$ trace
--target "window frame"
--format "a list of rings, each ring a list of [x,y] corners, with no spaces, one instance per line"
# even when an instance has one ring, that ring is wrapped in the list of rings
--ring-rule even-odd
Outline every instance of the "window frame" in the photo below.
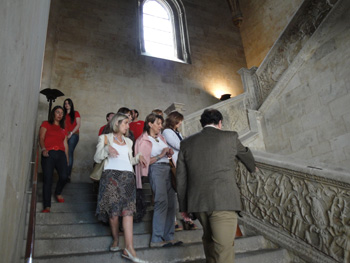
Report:
[[[138,0],[138,11],[139,33],[139,51],[141,55],[149,56],[167,60],[179,62],[189,64],[191,64],[190,49],[186,18],[185,10],[181,0],[156,0],[160,5],[165,6],[169,9],[169,14],[172,21],[175,50],[175,57],[174,58],[158,56],[154,54],[148,53],[145,51],[145,47],[143,27],[143,4],[149,0]]]

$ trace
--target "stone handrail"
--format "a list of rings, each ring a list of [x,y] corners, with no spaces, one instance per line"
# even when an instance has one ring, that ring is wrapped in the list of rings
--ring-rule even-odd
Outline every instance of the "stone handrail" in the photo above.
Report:
[[[244,209],[242,222],[246,227],[263,234],[273,241],[309,262],[350,262],[350,221],[350,172],[330,167],[319,167],[305,163],[299,160],[263,152],[253,151],[260,171],[251,175],[242,164],[238,164],[237,178],[242,194],[242,201]]]
[[[200,117],[204,110],[208,108],[214,108],[220,111],[223,115],[223,129],[228,130],[238,130],[240,135],[247,133],[250,129],[248,120],[247,111],[244,104],[245,93],[244,93],[235,97],[218,103],[206,108],[200,110],[189,115],[186,115],[182,126],[182,131],[185,136],[188,136],[197,132],[201,130]]]
[[[256,71],[256,75],[257,80],[254,89],[256,92],[255,96],[257,108],[259,108],[265,101],[287,70],[291,65],[305,44],[312,36],[339,0],[304,0],[295,14],[269,52],[262,63]]]

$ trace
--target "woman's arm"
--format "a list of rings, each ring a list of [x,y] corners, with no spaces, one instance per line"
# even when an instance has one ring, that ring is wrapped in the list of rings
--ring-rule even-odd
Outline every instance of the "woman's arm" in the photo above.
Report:
[[[105,144],[105,136],[107,135],[102,135],[98,137],[98,143],[96,147],[96,151],[94,156],[94,160],[96,163],[100,163],[106,158],[107,158],[109,153],[108,144]]]
[[[67,136],[65,136],[64,143],[65,150],[65,154],[67,159],[67,165],[69,165],[69,152],[68,154],[69,150],[68,145],[68,140]]]
[[[40,143],[41,151],[43,156],[47,157],[49,156],[48,153],[47,149],[45,147],[45,137],[47,130],[45,127],[41,127],[39,133],[39,145]]]
[[[177,151],[181,150],[180,149],[180,140],[174,131],[170,129],[165,129],[162,134],[167,142],[168,145]]]
[[[171,151],[172,151],[169,147],[165,147],[160,154],[154,157],[151,157],[150,160],[150,164],[152,164],[156,162],[160,159],[164,157],[165,155]]]
[[[76,118],[75,119],[77,124],[71,132],[69,133],[68,138],[69,139],[78,129],[79,131],[79,129],[81,125],[81,119],[82,118],[78,117]]]

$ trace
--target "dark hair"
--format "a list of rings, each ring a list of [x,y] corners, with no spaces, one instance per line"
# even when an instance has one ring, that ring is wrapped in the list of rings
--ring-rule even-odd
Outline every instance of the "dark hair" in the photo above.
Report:
[[[157,115],[157,114],[152,113],[148,115],[147,116],[145,120],[144,127],[143,131],[148,133],[149,135],[150,129],[149,122],[153,124],[156,120],[156,119],[160,119],[162,122],[163,124],[164,120],[163,117],[161,115]]]
[[[65,117],[67,113],[67,109],[65,107],[65,103],[67,100],[71,108],[70,111],[69,116],[70,114],[71,124],[73,124],[75,119],[75,114],[74,105],[71,99],[70,98],[66,98],[68,99],[64,100],[63,107]]]
[[[203,127],[207,125],[212,124],[216,125],[220,123],[219,122],[223,120],[223,118],[222,114],[217,110],[212,108],[210,109],[206,109],[202,114],[200,120],[200,122],[202,126]]]
[[[139,115],[139,112],[135,109],[131,110],[135,112],[134,113],[138,114],[137,115],[136,117],[140,116]]]
[[[157,108],[155,109],[153,109],[152,112],[153,113],[157,115],[163,116],[161,115],[163,115],[163,111],[161,109]]]
[[[182,121],[183,121],[184,117],[182,114],[177,111],[172,111],[167,117],[165,121],[165,125],[164,129],[168,128],[173,129],[174,129],[176,125]]]
[[[49,116],[48,121],[51,125],[54,124],[55,111],[58,109],[61,109],[64,113],[64,111],[63,107],[59,106],[55,106],[51,111]],[[59,123],[59,125],[63,130],[65,127],[65,115],[63,115],[63,117]]]
[[[112,114],[114,114],[114,112],[109,112],[108,114],[107,112],[106,119],[108,122],[108,117]]]
[[[117,113],[121,113],[126,114],[132,111],[130,109],[125,107],[121,107],[117,112]]]

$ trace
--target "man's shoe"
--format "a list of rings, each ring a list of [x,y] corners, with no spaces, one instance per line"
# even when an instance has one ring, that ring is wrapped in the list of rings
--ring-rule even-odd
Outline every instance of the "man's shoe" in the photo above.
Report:
[[[173,245],[172,244],[170,241],[163,241],[159,242],[150,242],[150,247],[153,248],[169,247]]]
[[[176,239],[170,241],[166,241],[169,242],[173,245],[171,246],[178,246],[183,244],[183,242],[178,240],[174,240]]]

